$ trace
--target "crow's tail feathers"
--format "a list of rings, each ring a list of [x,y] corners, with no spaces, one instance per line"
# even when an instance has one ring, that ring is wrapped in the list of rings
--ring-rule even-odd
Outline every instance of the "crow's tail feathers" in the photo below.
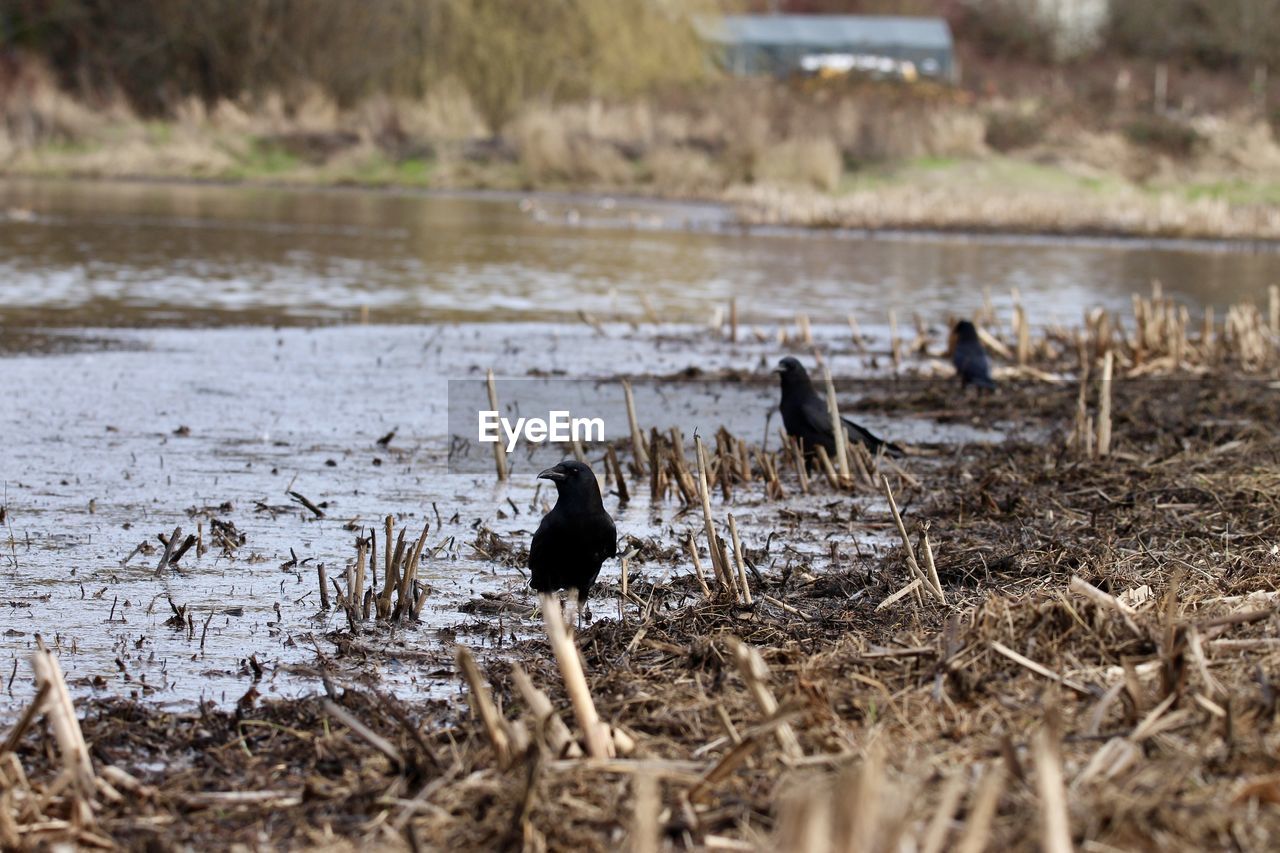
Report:
[[[862,443],[874,454],[882,452],[891,457],[900,458],[906,455],[904,450],[900,446],[882,439],[875,435],[865,428],[851,421],[842,418],[850,439]]]

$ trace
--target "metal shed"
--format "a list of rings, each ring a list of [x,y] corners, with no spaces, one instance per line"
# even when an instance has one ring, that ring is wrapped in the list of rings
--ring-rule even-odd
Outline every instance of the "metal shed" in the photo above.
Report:
[[[801,15],[728,15],[699,21],[698,28],[701,36],[720,50],[723,63],[729,71],[740,75],[765,74],[783,75],[812,66],[815,57],[847,57],[860,64],[882,60],[912,64],[920,75],[951,80],[955,72],[952,35],[946,20],[938,18],[881,16]]]

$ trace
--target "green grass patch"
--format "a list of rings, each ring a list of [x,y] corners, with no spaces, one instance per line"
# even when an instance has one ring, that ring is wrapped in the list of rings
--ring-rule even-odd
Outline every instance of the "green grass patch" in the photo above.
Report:
[[[1210,199],[1224,201],[1235,204],[1280,204],[1280,183],[1268,181],[1249,181],[1237,179],[1193,183],[1182,188],[1182,193],[1188,200]]]
[[[257,177],[277,176],[301,169],[305,164],[301,159],[277,146],[256,139],[225,177],[236,179],[251,179]]]

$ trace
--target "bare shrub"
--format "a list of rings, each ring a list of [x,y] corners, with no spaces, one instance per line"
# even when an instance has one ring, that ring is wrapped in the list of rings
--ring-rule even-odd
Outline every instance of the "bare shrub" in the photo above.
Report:
[[[655,189],[665,194],[692,195],[715,192],[727,185],[726,177],[721,166],[705,152],[685,147],[662,145],[653,150],[648,158],[649,179]]]
[[[799,185],[830,192],[838,186],[843,170],[843,164],[839,149],[830,138],[791,139],[768,147],[760,157],[755,176],[761,182]]]
[[[112,119],[126,116],[128,112],[118,105],[102,111],[95,111],[61,90],[44,62],[33,56],[20,56],[6,65],[0,74],[0,135],[4,136],[10,149],[18,149],[49,143],[73,143],[91,135]]]
[[[518,151],[521,167],[531,180],[540,182],[564,180],[573,173],[573,154],[564,125],[550,108],[527,110],[512,126],[508,135]]]

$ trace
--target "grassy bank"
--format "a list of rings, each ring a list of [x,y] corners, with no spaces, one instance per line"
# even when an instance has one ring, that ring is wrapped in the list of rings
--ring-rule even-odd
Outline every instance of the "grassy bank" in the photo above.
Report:
[[[463,88],[445,84],[418,98],[375,96],[345,107],[317,89],[302,96],[180,101],[164,118],[144,118],[117,99],[91,105],[64,92],[37,63],[23,69],[22,98],[0,98],[0,174],[13,176],[165,178],[308,184],[617,192],[730,201],[747,222],[824,227],[931,229],[1246,239],[1280,239],[1280,151],[1270,126],[1243,107],[1218,114],[1150,114],[1138,104],[1097,118],[1077,96],[979,96],[945,87],[883,83],[806,84],[726,79],[634,99],[526,103],[496,134]]]

